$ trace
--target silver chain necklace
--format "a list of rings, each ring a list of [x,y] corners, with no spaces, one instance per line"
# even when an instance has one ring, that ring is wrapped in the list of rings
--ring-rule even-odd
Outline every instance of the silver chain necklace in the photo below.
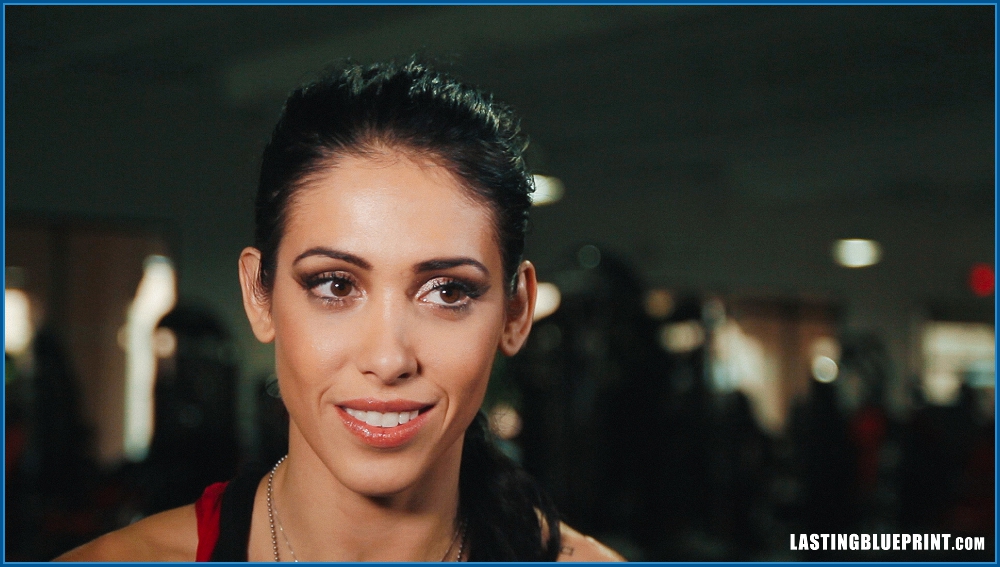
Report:
[[[280,557],[277,539],[277,533],[275,527],[276,515],[273,502],[273,479],[277,469],[281,464],[287,458],[287,454],[279,459],[270,472],[268,477],[267,488],[267,500],[269,523],[271,535],[273,553],[275,562],[280,562]],[[281,530],[294,562],[298,562],[287,536],[282,526]],[[278,523],[280,527],[280,519]]]
[[[266,496],[267,500],[268,515],[274,558],[275,563],[280,561],[279,547],[277,537],[277,530],[281,531],[283,538],[294,562],[299,562],[277,514],[273,500],[273,479],[278,468],[287,458],[287,453],[272,468],[268,476]],[[463,520],[457,528],[454,536],[448,548],[440,561],[444,563],[454,547],[457,540],[459,544],[457,556],[455,562],[463,562],[466,530],[466,524]],[[278,530],[274,527],[277,522]]]

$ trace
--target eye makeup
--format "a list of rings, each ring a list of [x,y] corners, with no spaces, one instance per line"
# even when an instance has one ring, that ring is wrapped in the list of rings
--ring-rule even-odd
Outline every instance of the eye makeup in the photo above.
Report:
[[[300,284],[310,295],[324,302],[342,304],[360,295],[361,291],[354,276],[348,272],[342,271],[325,271],[305,276],[299,279]]]
[[[490,289],[488,285],[482,285],[473,281],[446,276],[441,276],[429,280],[417,291],[417,299],[437,307],[459,311],[467,309],[475,299],[479,298]]]

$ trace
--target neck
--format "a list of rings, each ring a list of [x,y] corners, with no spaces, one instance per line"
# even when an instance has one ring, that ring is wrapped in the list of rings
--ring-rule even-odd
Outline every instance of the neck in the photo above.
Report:
[[[454,559],[459,544],[448,550],[454,539],[459,523],[457,515],[462,442],[461,438],[439,458],[431,469],[410,486],[389,495],[367,495],[355,491],[340,482],[293,426],[290,432],[289,456],[275,474],[273,482],[274,507],[298,558],[302,561],[440,561],[445,554]],[[279,536],[282,559],[291,558],[283,539]]]

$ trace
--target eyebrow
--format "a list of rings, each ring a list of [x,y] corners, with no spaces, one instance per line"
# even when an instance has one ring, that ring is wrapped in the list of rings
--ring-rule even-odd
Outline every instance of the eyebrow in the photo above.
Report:
[[[421,273],[448,269],[461,266],[472,266],[487,276],[491,275],[488,268],[477,260],[467,257],[448,258],[432,259],[417,264],[414,268],[414,273]],[[366,270],[372,270],[371,264],[358,256],[346,252],[324,247],[314,247],[298,255],[293,261],[293,265],[308,257],[318,256],[341,260],[355,265]]]
[[[344,261],[355,265],[365,270],[372,270],[371,264],[356,255],[341,251],[324,247],[314,247],[298,255],[292,263],[294,265],[305,258],[313,256],[321,256]]]
[[[417,264],[414,269],[414,273],[420,273],[432,271],[443,270],[460,266],[471,266],[481,271],[484,275],[488,277],[490,273],[486,266],[480,262],[471,258],[465,257],[450,258],[434,259]]]

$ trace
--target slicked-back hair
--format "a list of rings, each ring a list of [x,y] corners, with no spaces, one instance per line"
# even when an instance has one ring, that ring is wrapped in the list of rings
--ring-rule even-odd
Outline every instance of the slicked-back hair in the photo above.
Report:
[[[522,157],[527,144],[511,109],[481,91],[458,82],[418,62],[400,64],[350,65],[328,72],[322,79],[294,91],[287,101],[263,155],[257,196],[255,246],[262,252],[262,283],[267,290],[271,287],[277,252],[292,195],[315,174],[334,165],[339,158],[350,155],[362,156],[394,149],[433,160],[449,169],[493,215],[495,234],[501,252],[507,292],[512,295],[522,255],[533,184]]]

